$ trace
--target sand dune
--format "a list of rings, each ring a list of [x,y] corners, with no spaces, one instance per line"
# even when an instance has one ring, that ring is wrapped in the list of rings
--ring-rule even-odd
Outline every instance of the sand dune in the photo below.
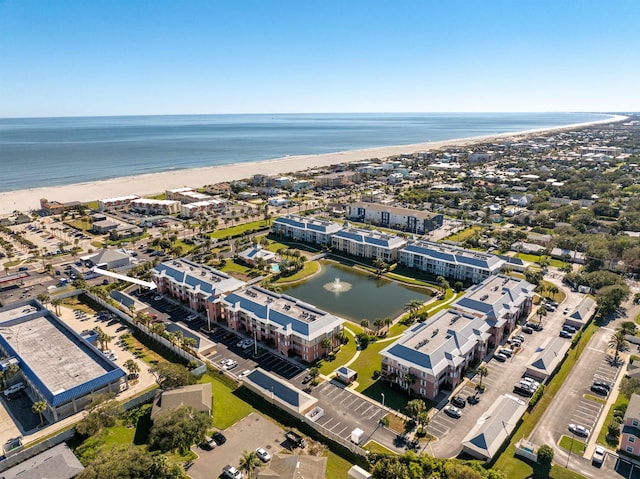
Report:
[[[186,186],[199,187],[203,185],[248,178],[256,174],[266,174],[271,175],[304,170],[310,168],[373,158],[383,158],[404,153],[410,153],[427,150],[435,150],[449,146],[466,146],[478,143],[509,138],[517,139],[536,134],[562,130],[567,130],[598,123],[608,123],[625,120],[625,116],[617,116],[605,120],[520,132],[432,142],[356,150],[334,153],[316,155],[294,156],[264,161],[215,166],[123,177],[99,181],[60,186],[28,189],[0,193],[0,214],[7,214],[16,210],[25,211],[40,208],[39,198],[45,198],[62,202],[77,201],[87,202],[99,199],[134,194],[145,196],[163,192],[168,189]]]

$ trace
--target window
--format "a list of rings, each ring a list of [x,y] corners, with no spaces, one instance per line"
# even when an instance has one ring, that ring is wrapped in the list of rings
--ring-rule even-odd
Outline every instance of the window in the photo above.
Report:
[[[630,435],[628,439],[630,443],[635,443],[635,437],[631,436]]]
[[[633,419],[632,424],[634,427],[638,427],[639,423],[638,420],[634,420]]]
[[[627,446],[626,448],[626,452],[633,454],[633,448],[631,446]]]

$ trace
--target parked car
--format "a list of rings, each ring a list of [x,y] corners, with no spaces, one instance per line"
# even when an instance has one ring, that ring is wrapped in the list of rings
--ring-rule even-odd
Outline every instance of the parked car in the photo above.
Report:
[[[480,402],[480,398],[478,394],[473,394],[475,395],[469,395],[467,398],[467,402],[470,404],[474,405],[479,403]]]
[[[264,462],[268,462],[271,458],[270,454],[264,449],[260,447],[256,449],[256,454],[260,460]]]
[[[605,457],[605,449],[601,446],[596,446],[596,447],[592,455],[592,463],[597,465],[601,465],[604,461]]]
[[[211,437],[215,441],[216,445],[220,446],[226,442],[226,437],[221,433],[217,431],[213,433]]]
[[[242,479],[245,477],[244,476],[239,470],[234,467],[230,465],[226,465],[223,469],[223,476],[229,479]]]
[[[526,326],[522,328],[522,332],[526,334],[533,334],[534,331],[533,328],[529,327],[530,326]]]
[[[567,338],[571,339],[573,336],[570,332],[563,330],[561,330],[559,334],[559,337],[563,338]]]
[[[310,382],[312,379],[312,378],[308,373],[307,376],[306,374],[302,380],[302,384],[306,384]]]
[[[494,359],[495,359],[500,362],[505,362],[508,358],[507,356],[501,353],[498,353],[494,355]]]
[[[3,393],[5,397],[9,397],[14,395],[23,390],[24,390],[25,386],[23,382],[19,382],[15,384],[4,390]]]
[[[457,419],[461,417],[463,412],[459,409],[451,405],[448,405],[444,407],[443,411],[449,416]]]
[[[591,391],[597,394],[601,395],[606,396],[609,394],[609,390],[601,386],[596,385],[592,384],[590,388]]]
[[[201,445],[200,443],[200,448],[206,450],[213,450],[216,446],[216,442],[211,437],[207,436],[205,436],[205,440]]]
[[[570,325],[565,324],[562,328],[563,331],[566,331],[573,334],[574,333],[576,332],[576,328]]]
[[[464,408],[466,405],[466,401],[460,396],[456,396],[451,399],[451,404],[459,408]]]
[[[520,342],[524,342],[525,341],[525,337],[523,335],[517,334],[519,335],[514,335],[513,338],[519,340]]]
[[[252,371],[253,370],[248,369],[246,370],[245,370],[237,376],[240,378],[242,378],[248,376]]]
[[[607,389],[609,392],[611,388],[611,384],[605,381],[598,380],[594,380],[593,385],[601,387]]]
[[[570,423],[568,429],[576,435],[579,436],[584,437],[588,437],[590,432],[589,429],[588,429],[581,425],[571,424]]]
[[[510,358],[513,354],[513,349],[507,348],[503,348],[498,351],[499,354],[502,354]]]

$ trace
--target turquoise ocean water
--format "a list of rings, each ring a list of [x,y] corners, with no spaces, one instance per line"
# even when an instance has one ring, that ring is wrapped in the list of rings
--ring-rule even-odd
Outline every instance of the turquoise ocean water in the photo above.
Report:
[[[0,119],[0,192],[36,187],[62,185],[140,174],[270,159],[293,155],[319,154],[357,149],[435,141],[558,126],[608,118],[607,115],[582,113],[418,113],[368,114],[307,114],[201,115],[11,119]]]

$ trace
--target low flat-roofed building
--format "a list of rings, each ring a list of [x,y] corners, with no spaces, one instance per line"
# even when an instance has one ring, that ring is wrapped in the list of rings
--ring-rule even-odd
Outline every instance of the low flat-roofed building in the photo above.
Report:
[[[98,211],[104,211],[110,209],[117,209],[122,208],[129,205],[130,202],[139,198],[139,196],[135,195],[127,195],[125,196],[109,198],[98,200]]]
[[[130,255],[117,250],[103,249],[93,254],[81,257],[80,259],[89,267],[98,267],[104,269],[117,269],[125,267],[129,265],[131,261]]]
[[[336,337],[342,330],[344,320],[290,296],[275,293],[259,287],[252,286],[229,294],[218,300],[209,300],[220,305],[220,310],[215,310],[215,320],[224,320],[230,329],[252,335],[259,341],[265,341],[284,355],[296,355],[309,363],[329,353],[321,344],[325,338],[331,339],[334,348],[338,345]]]
[[[511,395],[506,394],[500,396],[479,419],[462,441],[463,451],[476,458],[489,461],[499,452],[502,446],[515,429],[527,408],[527,403]]]
[[[413,395],[434,399],[442,389],[453,389],[462,381],[464,369],[475,359],[482,359],[488,351],[491,328],[484,317],[448,309],[439,312],[423,323],[418,323],[406,331],[403,336],[380,352],[382,357],[381,374],[387,380],[398,384],[405,389],[411,388]],[[405,380],[408,375],[412,375],[416,380],[413,384]]]
[[[130,202],[130,209],[137,212],[147,215],[149,214],[154,215],[172,215],[180,212],[180,202],[175,200],[166,200],[156,199],[140,198]]]
[[[188,187],[185,187],[168,190],[166,190],[165,195],[166,200],[176,200],[182,203],[191,203],[210,200],[211,196],[199,192],[192,188]]]
[[[111,220],[105,219],[106,220],[94,221],[92,224],[92,231],[98,234],[102,234],[107,233],[118,228],[119,223]]]
[[[398,260],[400,249],[407,244],[406,240],[398,236],[393,235],[374,230],[370,230],[361,228],[346,227],[332,235],[331,241],[331,245],[333,249],[339,252],[348,254],[352,256],[382,260],[388,263],[394,262]]]
[[[214,304],[208,300],[217,298],[226,293],[244,286],[245,283],[227,274],[212,268],[183,259],[175,259],[158,264],[152,271],[152,280],[157,286],[159,294],[165,294],[183,301],[188,301],[190,308],[196,311],[207,310],[208,315],[212,314]]]
[[[451,308],[462,311],[469,314],[486,316],[488,322],[491,327],[492,340],[490,344],[491,348],[497,346],[515,327],[519,319],[526,318],[531,311],[535,285],[524,280],[504,275],[496,275],[488,278],[481,283],[468,289],[462,297],[452,304]]]
[[[203,213],[222,212],[226,209],[227,204],[226,200],[216,199],[209,197],[210,199],[202,201],[198,201],[181,205],[180,210],[180,216],[184,218],[193,218]]]
[[[322,188],[327,187],[332,188],[350,185],[359,181],[360,179],[360,173],[355,171],[344,171],[316,176],[314,179],[316,186]]]
[[[325,245],[331,245],[331,236],[341,230],[342,226],[336,223],[329,221],[316,219],[312,217],[305,217],[291,214],[277,218],[272,225],[272,232],[277,235],[287,238],[314,244]]]
[[[358,202],[349,206],[349,210],[348,217],[355,221],[371,223],[378,226],[395,229],[414,234],[424,234],[443,226],[443,215],[439,213],[434,213],[427,211],[397,207],[375,203],[363,202]]]
[[[553,373],[560,364],[571,346],[571,342],[566,339],[559,337],[555,337],[546,342],[546,344],[537,348],[533,357],[526,369],[526,374],[542,382],[547,380]]]
[[[550,256],[555,259],[559,259],[564,261],[568,261],[572,263],[581,264],[585,264],[586,260],[586,256],[585,253],[580,252],[572,250],[557,248],[553,248],[551,251]]]
[[[196,384],[165,391],[159,391],[154,400],[151,413],[152,420],[160,414],[172,411],[183,406],[191,406],[195,412],[205,412],[211,415],[212,407],[212,384],[207,382],[202,384]]]
[[[243,385],[254,392],[273,403],[277,403],[285,409],[288,409],[298,414],[308,411],[319,401],[317,399],[301,390],[286,380],[260,368],[256,368],[242,378]]]
[[[15,466],[0,473],[2,479],[44,479],[48,478],[55,479],[73,479],[84,470],[84,466],[80,462],[71,450],[66,443],[61,443],[22,462]]]
[[[54,422],[83,410],[88,402],[88,396],[98,393],[110,392],[117,393],[126,388],[125,373],[115,364],[36,300],[31,300],[0,308],[0,349],[6,357],[16,357],[26,389],[35,401],[42,400],[48,405],[44,414]]]
[[[505,261],[494,255],[461,248],[440,243],[424,241],[416,241],[400,250],[400,264],[410,268],[425,272],[430,274],[464,282],[479,283],[492,275],[498,274]]]
[[[65,202],[63,203],[58,201],[41,198],[40,201],[41,209],[50,214],[59,214],[70,210],[79,209],[82,205],[82,203],[78,201]]]
[[[596,309],[596,302],[592,299],[588,297],[584,297],[580,303],[565,317],[565,324],[572,326],[577,329],[582,329],[595,313]]]

